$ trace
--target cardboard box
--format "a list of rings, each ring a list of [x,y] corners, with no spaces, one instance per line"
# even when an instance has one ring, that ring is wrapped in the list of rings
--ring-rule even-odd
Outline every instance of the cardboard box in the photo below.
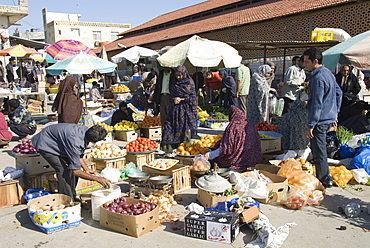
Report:
[[[139,137],[140,137],[140,131],[138,130],[116,130],[115,133],[115,139],[118,140],[125,141],[129,142],[135,140]]]
[[[50,166],[48,162],[41,156],[40,155],[36,156],[29,156],[15,155],[16,161],[16,169],[24,169],[27,174],[31,176],[36,175],[42,174],[44,173],[55,172],[54,168]]]
[[[158,127],[154,128],[140,128],[140,133],[142,138],[143,137],[148,138],[152,140],[155,139],[161,139],[162,135],[162,131],[161,127]]]
[[[19,180],[10,180],[12,181],[8,181],[0,183],[0,209],[3,208],[8,207],[22,203],[21,202],[21,198],[23,194],[23,191],[19,184]]]
[[[281,136],[280,138],[274,139],[269,139],[261,140],[261,149],[262,153],[269,153],[282,150],[281,149]]]
[[[240,215],[240,222],[243,223],[249,223],[256,219],[259,215],[260,211],[258,207],[257,206],[253,206],[243,211]]]
[[[159,226],[159,208],[157,207],[153,210],[147,213],[139,215],[124,215],[116,213],[111,212],[105,209],[101,205],[100,210],[100,226],[135,237],[139,237],[146,233],[151,231]],[[128,204],[138,203],[142,202],[146,203],[145,201],[141,201],[136,199],[126,198]]]
[[[269,184],[267,184],[267,186],[269,193],[268,197],[265,199],[254,199],[262,203],[270,203],[280,201],[280,200],[283,195],[288,189],[288,182],[287,178],[273,174],[269,172],[261,170],[258,171],[270,179],[275,183]],[[246,172],[242,174],[249,177],[250,172]]]
[[[226,212],[210,210],[205,210],[205,214],[201,215],[191,212],[185,217],[185,229],[184,227],[185,236],[206,240],[214,241],[229,244],[233,242],[239,233],[239,214],[235,212]]]
[[[255,169],[263,171],[269,172],[273,174],[277,174],[281,167],[275,165],[269,164],[258,164],[254,167],[250,168],[251,170]]]
[[[197,199],[201,204],[204,207],[209,208],[211,207],[218,202],[226,201],[230,201],[235,198],[239,198],[238,194],[235,194],[231,196],[219,196],[213,193],[206,191],[202,189],[198,189]]]
[[[71,203],[72,201],[70,197],[66,195],[60,194],[50,194],[52,195],[43,196],[29,201],[27,205],[29,215],[33,223],[43,231],[49,234],[61,230],[72,227],[79,226],[81,223],[81,208],[80,203]],[[43,211],[42,208],[48,205],[57,206],[60,204],[67,205],[71,204],[71,206],[60,210],[52,211]]]
[[[95,190],[100,189],[102,186],[98,182],[94,181],[87,180],[85,179],[79,178],[75,190],[77,195],[82,194]]]

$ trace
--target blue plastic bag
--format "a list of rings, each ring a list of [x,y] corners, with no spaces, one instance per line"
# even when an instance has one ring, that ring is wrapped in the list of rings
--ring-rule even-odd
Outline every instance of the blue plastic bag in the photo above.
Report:
[[[343,159],[347,158],[351,158],[355,157],[356,153],[357,150],[354,148],[350,147],[347,145],[341,144],[339,147],[340,158]]]
[[[30,201],[31,200],[42,196],[49,195],[50,195],[50,193],[42,189],[34,188],[30,189],[28,189],[22,197],[23,198],[25,198],[26,202]]]
[[[362,147],[364,148],[360,148],[357,156],[356,156],[352,159],[348,168],[349,170],[358,169],[364,169],[370,176],[370,147]]]

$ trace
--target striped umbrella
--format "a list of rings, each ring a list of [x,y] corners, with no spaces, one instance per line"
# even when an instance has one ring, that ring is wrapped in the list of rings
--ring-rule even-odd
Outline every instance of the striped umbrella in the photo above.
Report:
[[[334,46],[331,48],[323,52],[323,64],[328,68],[332,70],[336,68],[337,63],[344,64],[351,64],[356,67],[360,69],[370,69],[370,30],[365,32],[351,38]]]
[[[89,48],[81,42],[73,40],[61,40],[59,41],[58,41],[52,45],[46,46],[44,50],[48,54],[53,58],[56,60],[63,60],[78,53],[83,52],[95,56],[97,55]]]
[[[23,57],[28,56],[34,54],[39,54],[37,51],[23,46],[23,45],[20,44],[18,45],[4,49],[0,51],[0,56],[8,56],[19,57]]]

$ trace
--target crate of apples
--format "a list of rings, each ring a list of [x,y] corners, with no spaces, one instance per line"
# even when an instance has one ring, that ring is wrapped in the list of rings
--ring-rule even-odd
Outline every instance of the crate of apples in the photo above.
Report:
[[[137,125],[140,127],[150,128],[151,127],[157,127],[161,126],[161,123],[159,118],[155,116],[145,116],[144,120],[140,123]]]
[[[145,152],[154,150],[158,148],[158,144],[154,141],[149,140],[151,139],[143,138],[140,137],[135,140],[130,142],[126,145],[126,150],[129,152]]]
[[[138,129],[138,125],[135,123],[128,121],[124,120],[120,122],[115,124],[114,127],[115,130],[134,130]]]
[[[130,90],[126,85],[122,84],[122,85],[117,86],[112,89],[112,92],[118,93],[119,92],[130,92]]]

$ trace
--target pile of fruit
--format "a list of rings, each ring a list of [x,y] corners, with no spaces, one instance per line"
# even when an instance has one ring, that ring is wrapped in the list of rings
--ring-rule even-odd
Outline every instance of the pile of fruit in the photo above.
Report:
[[[177,205],[177,203],[174,199],[173,195],[166,197],[162,195],[158,196],[150,195],[142,200],[158,205],[159,209],[159,221],[162,222],[165,220],[168,215],[170,211],[171,207]]]
[[[21,154],[36,154],[38,153],[34,147],[32,146],[31,141],[32,140],[24,140],[19,144],[15,146],[12,150],[14,153]]]
[[[268,139],[273,137],[262,133],[259,133],[260,138],[264,139]]]
[[[129,86],[128,88],[126,85],[122,84],[118,86],[117,86],[112,89],[112,92],[130,92]]]
[[[195,155],[204,154],[208,152],[208,149],[204,147],[201,147],[199,143],[195,143],[195,141],[192,143],[189,142],[185,144],[183,143],[180,144],[176,151],[176,154],[189,156],[191,155]]]
[[[257,130],[258,131],[276,131],[277,125],[271,124],[270,124],[266,121],[261,121],[263,122],[258,122],[255,126],[255,127]]]
[[[120,122],[115,124],[114,127],[115,130],[134,130],[138,129],[138,125],[134,123],[129,121],[124,120]]]
[[[103,127],[103,128],[109,132],[109,131],[113,131],[113,127],[104,123],[98,122],[97,121],[96,125],[99,125]]]
[[[122,149],[116,145],[110,144],[103,142],[101,143],[97,143],[91,150],[91,157],[94,158],[111,158],[125,156],[126,154],[126,150]]]
[[[197,160],[194,164],[194,165],[190,167],[191,170],[196,171],[208,171],[210,168],[210,166],[206,164],[202,161],[201,160]]]
[[[130,142],[126,145],[126,150],[130,152],[142,152],[154,150],[158,148],[158,144],[154,141],[151,141],[151,140],[147,138],[142,138],[140,137],[135,140]]]
[[[113,200],[113,202],[103,204],[103,208],[107,209],[109,211],[125,215],[137,215],[144,214],[153,210],[157,207],[157,205],[148,203],[144,203],[144,202],[136,204],[128,204],[126,198],[122,196],[122,197]]]
[[[281,204],[285,205],[288,208],[296,210],[302,209],[305,204],[306,201],[305,198],[297,195],[298,196],[292,196],[287,198],[286,200],[284,199],[281,200]]]
[[[161,126],[161,123],[159,118],[155,116],[145,116],[144,120],[137,125],[140,127],[156,127]]]
[[[338,167],[330,167],[330,175],[333,179],[333,181],[336,185],[340,187],[346,185],[353,177],[353,173],[344,166],[342,165]]]
[[[156,159],[152,161],[150,161],[148,162],[148,166],[156,169],[165,170],[173,166],[177,163],[178,160],[164,159]]]

